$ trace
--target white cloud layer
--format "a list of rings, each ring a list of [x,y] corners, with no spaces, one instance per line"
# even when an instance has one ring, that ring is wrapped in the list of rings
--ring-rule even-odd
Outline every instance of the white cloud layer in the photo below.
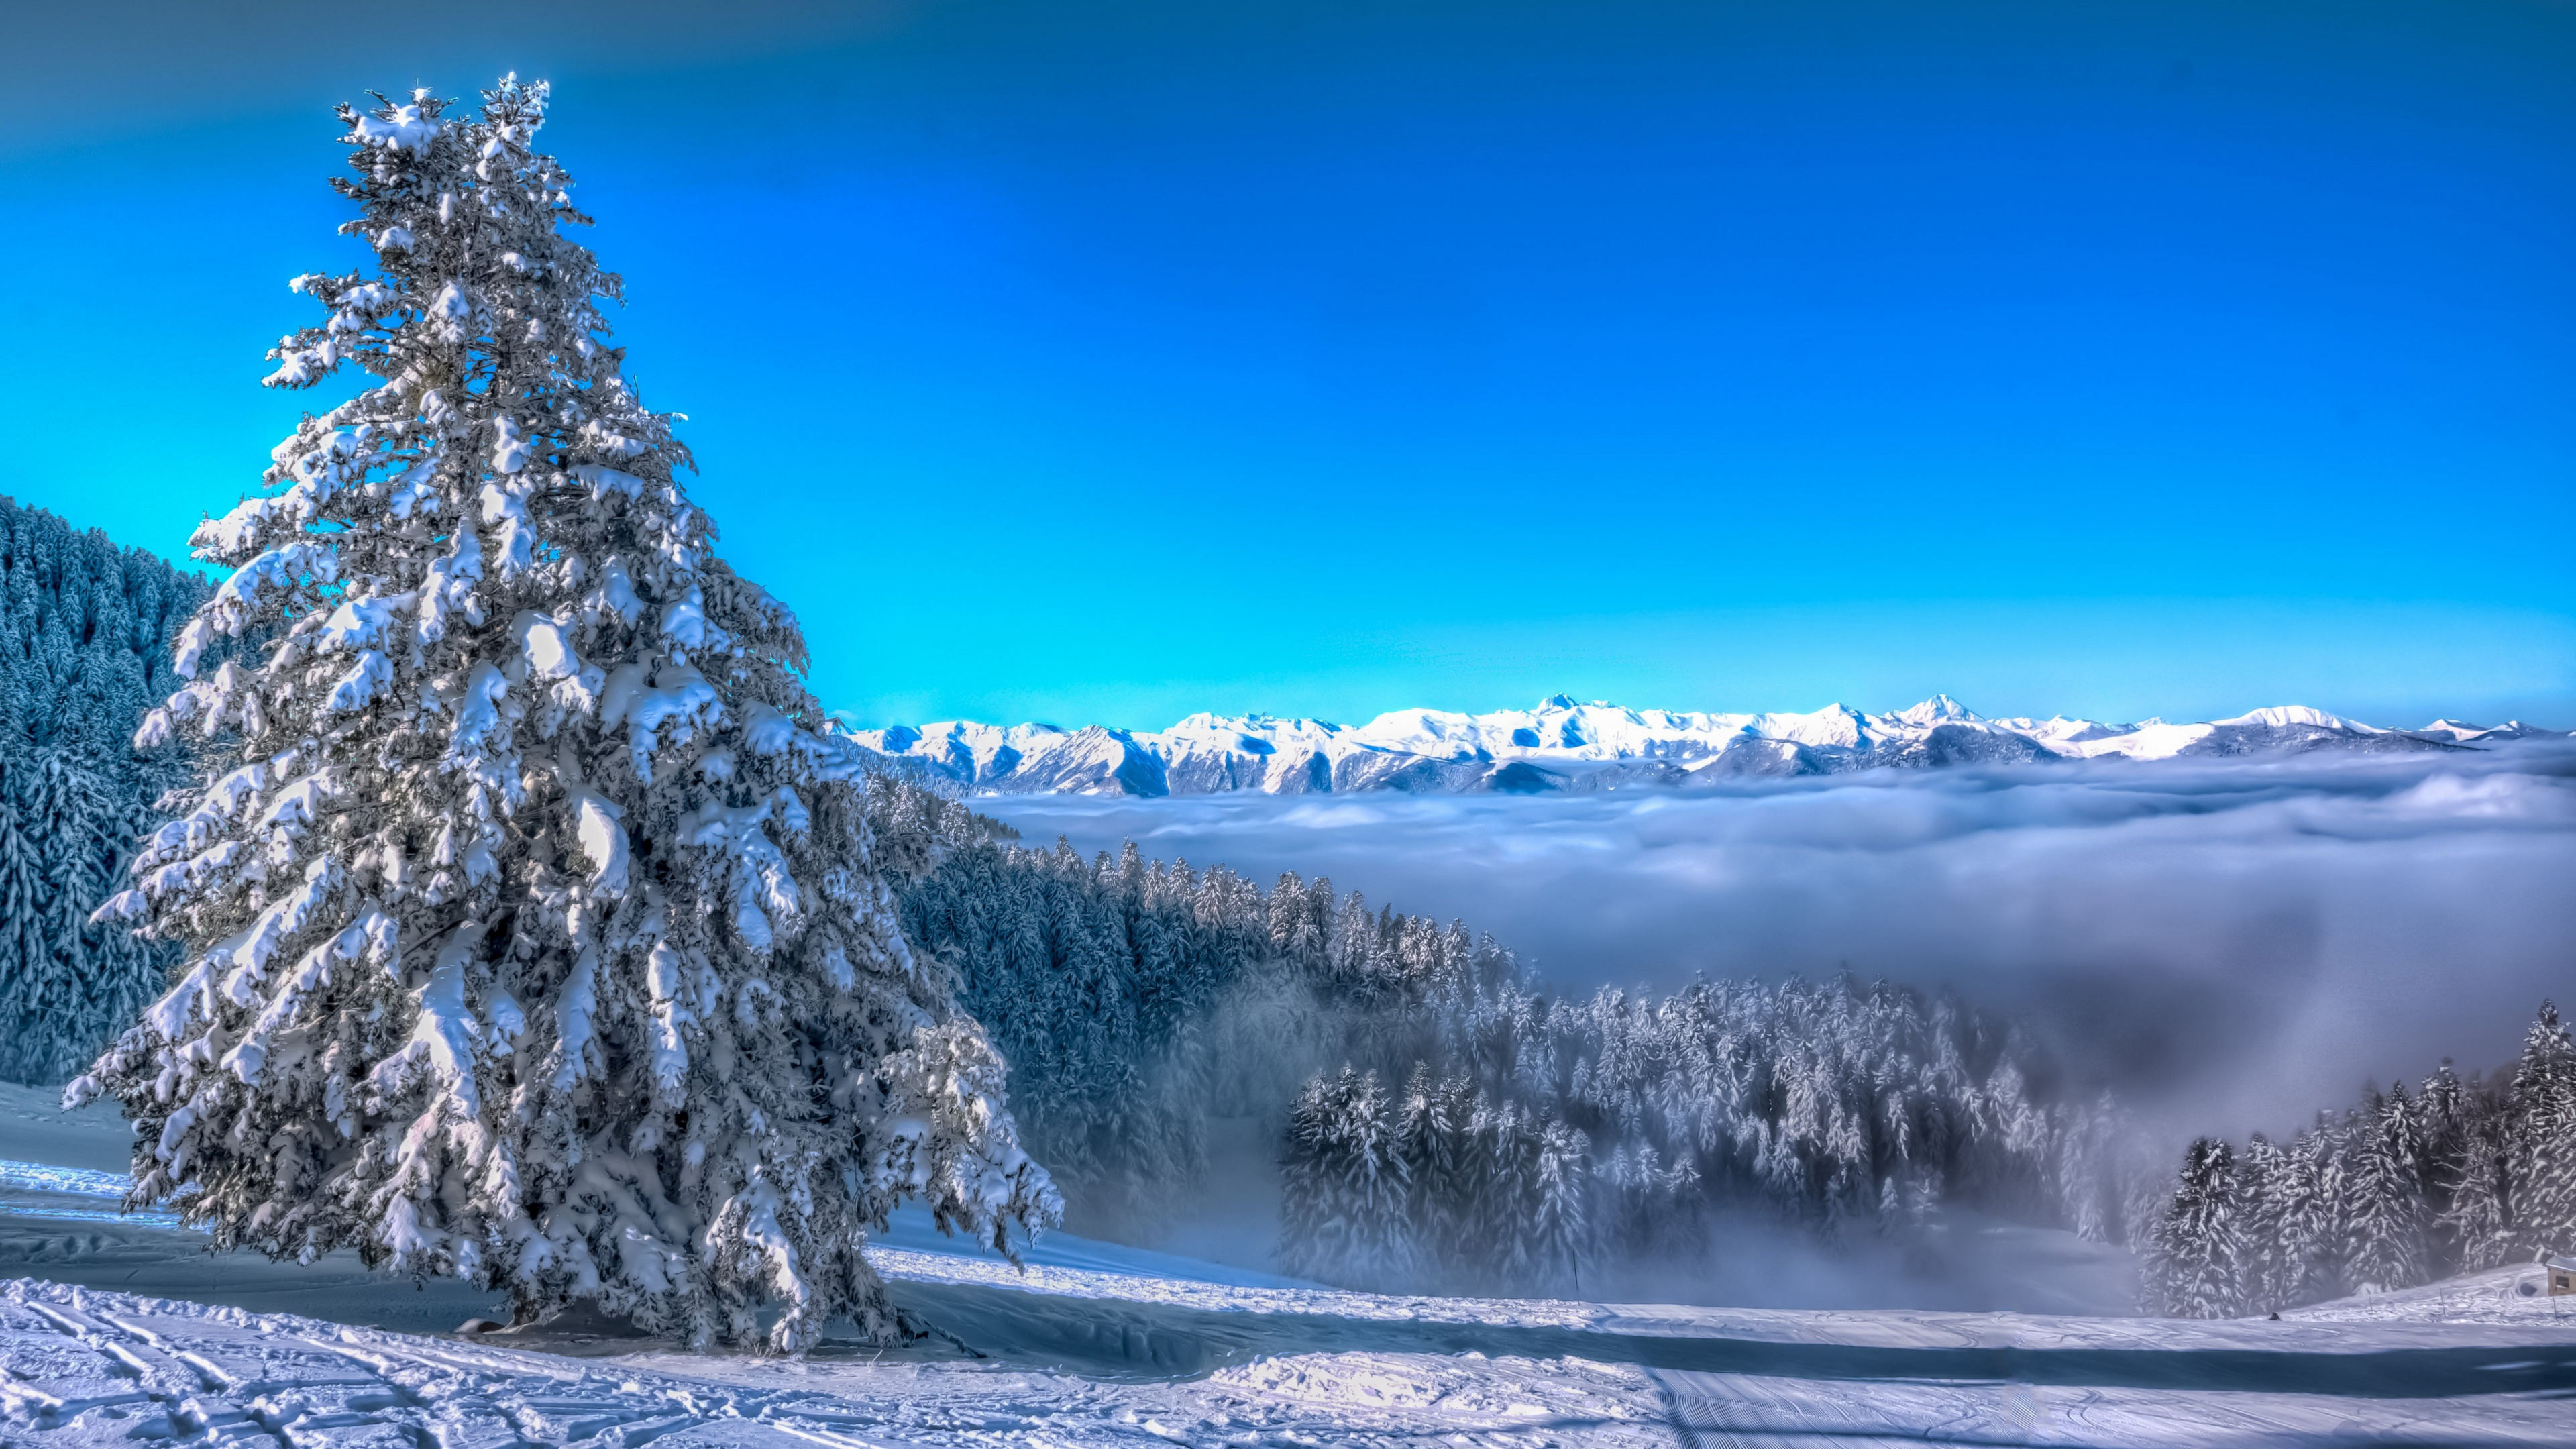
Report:
[[[2174,1129],[2292,1125],[2317,1107],[2347,1103],[2365,1076],[2418,1078],[2446,1054],[2477,1068],[2505,1062],[2543,995],[2576,1005],[2576,745],[2554,740],[2486,754],[1893,771],[1690,794],[1651,791],[1568,797],[1224,796],[1153,800],[1017,797],[976,801],[1041,844],[1061,833],[1088,851],[1134,836],[1149,855],[1228,865],[1262,880],[1292,869],[1405,911],[1462,917],[1513,946],[1559,986],[1673,986],[1700,972],[1718,976],[1854,973],[1943,987],[2037,1023],[2075,1074],[2118,1086]]]

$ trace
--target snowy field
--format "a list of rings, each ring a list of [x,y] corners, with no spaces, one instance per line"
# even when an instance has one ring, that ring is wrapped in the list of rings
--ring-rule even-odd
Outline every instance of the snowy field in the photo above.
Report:
[[[951,1248],[915,1223],[873,1254],[903,1305],[939,1331],[900,1353],[836,1344],[802,1362],[691,1355],[645,1339],[560,1329],[521,1335],[463,1335],[456,1326],[498,1305],[454,1285],[383,1281],[345,1260],[304,1268],[209,1255],[169,1220],[117,1218],[121,1123],[96,1111],[63,1114],[38,1093],[9,1087],[0,1108],[0,1444],[64,1446],[172,1440],[457,1449],[539,1444],[1099,1445],[1186,1444],[2020,1444],[2576,1444],[2576,1309],[2536,1294],[2537,1270],[2508,1270],[2262,1321],[2206,1324],[2040,1315],[1765,1311],[1396,1297],[1337,1291],[1060,1236],[1046,1241],[1027,1271]]]

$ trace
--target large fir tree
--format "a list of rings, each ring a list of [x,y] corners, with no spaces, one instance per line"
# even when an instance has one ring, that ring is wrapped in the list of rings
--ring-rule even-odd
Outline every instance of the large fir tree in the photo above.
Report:
[[[585,1299],[697,1344],[755,1339],[764,1305],[784,1305],[765,1342],[800,1351],[839,1313],[882,1335],[892,1320],[860,1245],[902,1199],[992,1242],[1049,1212],[1053,1193],[1001,1105],[1002,1065],[939,971],[908,952],[870,849],[862,781],[800,681],[805,646],[789,612],[714,556],[715,530],[676,480],[689,453],[631,388],[599,307],[621,284],[567,236],[570,177],[533,147],[547,89],[506,79],[467,117],[427,94],[343,112],[353,174],[336,180],[375,266],[295,280],[330,316],[280,343],[271,385],[309,387],[355,360],[371,379],[277,447],[265,492],[198,530],[198,555],[235,570],[186,629],[176,664],[195,678],[146,719],[145,744],[185,728],[220,739],[224,758],[137,862],[135,885],[103,910],[187,947],[177,982],[73,1089],[118,1097],[138,1125],[134,1198],[171,1201],[219,1245],[302,1257],[352,1245],[370,1262],[508,1289],[524,1319]],[[201,669],[218,639],[266,629],[261,657]]]

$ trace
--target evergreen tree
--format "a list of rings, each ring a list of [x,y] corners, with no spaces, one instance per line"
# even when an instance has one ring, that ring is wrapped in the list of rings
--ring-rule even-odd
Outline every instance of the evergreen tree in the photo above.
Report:
[[[2297,1165],[2260,1133],[2254,1135],[2237,1161],[2236,1172],[2243,1222],[2242,1268],[2249,1306],[2256,1310],[2274,1310],[2298,1302],[2305,1266],[2285,1226],[2296,1202]]]
[[[1407,1198],[1406,1168],[1388,1098],[1375,1077],[1346,1066],[1336,1078],[1316,1077],[1303,1089],[1291,1111],[1284,1168],[1287,1181],[1281,1262],[1287,1272],[1348,1280],[1380,1274],[1407,1275],[1413,1268],[1403,1213]]]
[[[270,385],[306,388],[355,360],[373,381],[280,444],[263,494],[198,529],[198,555],[235,570],[186,626],[174,664],[190,680],[144,721],[143,746],[194,729],[227,755],[134,862],[134,885],[102,910],[186,947],[177,980],[69,1094],[117,1097],[138,1126],[133,1201],[168,1201],[222,1247],[301,1257],[353,1246],[368,1263],[508,1290],[523,1320],[584,1300],[695,1344],[750,1341],[801,1352],[841,1313],[881,1336],[895,1325],[861,1244],[907,1198],[994,1244],[1047,1214],[1052,1189],[1016,1144],[997,1058],[938,971],[908,951],[871,852],[855,758],[819,735],[793,615],[713,555],[714,529],[677,482],[688,451],[636,397],[597,304],[622,290],[562,228],[580,222],[563,169],[533,148],[547,89],[506,79],[467,117],[427,93],[342,113],[353,175],[337,179],[376,267],[295,281],[331,315],[280,343]],[[215,642],[266,631],[258,659],[215,664]]]
[[[2428,1252],[2435,1272],[2456,1272],[2464,1260],[2463,1245],[2455,1217],[2470,1156],[2468,1134],[2477,1111],[2471,1088],[2445,1059],[2434,1075],[2426,1079],[2420,1098],[2422,1119],[2417,1176],[2423,1190]]]
[[[2157,1231],[2149,1278],[2159,1292],[2153,1310],[2172,1317],[2218,1318],[2239,1316],[2246,1311],[2242,1254],[2232,1152],[2224,1142],[2204,1137],[2193,1144],[2187,1154],[2181,1182]]]
[[[2576,1046],[2552,1002],[2544,1002],[2529,1032],[2512,1080],[2512,1119],[2506,1135],[2507,1170],[2512,1184],[2512,1210],[2505,1250],[2520,1259],[2535,1259],[2576,1248]]]
[[[1591,1194],[1589,1145],[1580,1133],[1565,1123],[1550,1121],[1534,1132],[1531,1182],[1534,1211],[1528,1228],[1535,1260],[1568,1275],[1577,1294],[1581,1293],[1581,1271],[1590,1243],[1589,1203]]]
[[[1537,1219],[1536,1144],[1520,1102],[1479,1093],[1471,1123],[1470,1181],[1473,1193],[1469,1247],[1470,1258],[1490,1282],[1525,1283],[1537,1278],[1545,1268],[1532,1227]]]
[[[2377,1093],[2352,1119],[2348,1192],[2349,1272],[2361,1291],[2383,1291],[2423,1282],[2427,1265],[2423,1185],[2418,1175],[2417,1106],[2398,1083],[2385,1097]]]
[[[40,768],[30,756],[0,757],[0,960],[8,963],[7,994],[11,1020],[19,1025],[8,1037],[9,1073],[14,1079],[41,1081],[48,1077],[57,1044],[75,1033],[77,1024],[66,1015],[77,979],[61,960],[46,930],[45,907],[50,892],[49,823],[40,817],[26,780]]]
[[[2458,1155],[2451,1171],[2450,1201],[2441,1219],[2442,1229],[2454,1245],[2455,1265],[2466,1270],[2494,1266],[2516,1258],[2514,1119],[2505,1111],[2480,1112],[2465,1122],[2458,1133]]]
[[[1467,1135],[1474,1110],[1471,1084],[1463,1077],[1435,1080],[1427,1063],[1415,1063],[1398,1104],[1398,1149],[1405,1165],[1409,1196],[1403,1215],[1417,1240],[1420,1259],[1444,1278],[1455,1280],[1467,1236],[1469,1179]]]

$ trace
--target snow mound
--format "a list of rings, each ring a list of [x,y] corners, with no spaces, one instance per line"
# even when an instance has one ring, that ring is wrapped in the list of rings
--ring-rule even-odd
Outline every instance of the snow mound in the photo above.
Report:
[[[2348,1297],[2284,1312],[2284,1321],[2355,1324],[2505,1324],[2564,1329],[2576,1337],[2576,1296],[2551,1298],[2547,1293],[2545,1269],[2534,1262],[2466,1274],[2411,1288]]]

